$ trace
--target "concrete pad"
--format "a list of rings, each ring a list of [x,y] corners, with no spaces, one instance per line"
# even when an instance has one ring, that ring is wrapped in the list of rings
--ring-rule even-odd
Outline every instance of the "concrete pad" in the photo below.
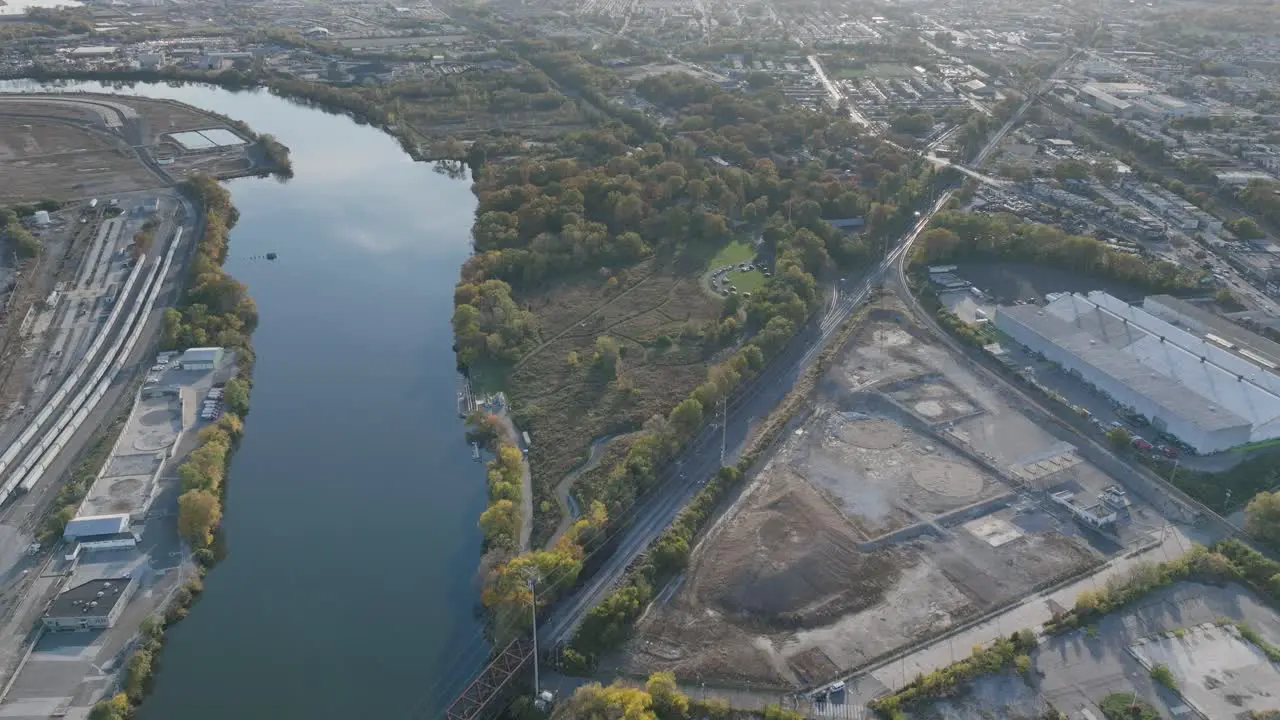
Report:
[[[70,701],[71,697],[55,697],[51,698],[40,698],[10,699],[0,706],[0,717],[17,719],[34,718],[45,718],[54,717],[56,712]]]
[[[964,528],[977,537],[983,540],[993,547],[998,547],[1023,536],[1023,532],[1004,519],[996,517],[986,517],[977,519],[964,524]]]
[[[1148,670],[1156,664],[1167,665],[1177,681],[1179,691],[1185,700],[1206,717],[1217,718],[1235,717],[1251,710],[1261,711],[1274,710],[1280,703],[1280,668],[1271,662],[1259,648],[1240,637],[1235,627],[1206,624],[1185,630],[1180,638],[1174,633],[1138,641],[1128,649]]]

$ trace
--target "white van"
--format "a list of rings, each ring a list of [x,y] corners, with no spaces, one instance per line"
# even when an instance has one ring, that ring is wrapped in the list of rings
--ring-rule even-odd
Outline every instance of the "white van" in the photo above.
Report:
[[[830,694],[835,694],[843,692],[846,688],[846,681],[837,681],[839,682],[832,683],[827,689]]]

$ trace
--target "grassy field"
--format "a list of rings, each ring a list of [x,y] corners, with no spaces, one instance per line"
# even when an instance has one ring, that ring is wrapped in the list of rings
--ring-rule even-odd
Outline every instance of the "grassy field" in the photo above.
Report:
[[[735,271],[728,274],[729,282],[733,284],[740,293],[745,292],[755,293],[764,287],[766,279],[760,270],[752,270],[747,272]]]
[[[911,76],[914,72],[909,66],[896,64],[882,63],[870,63],[862,68],[838,68],[833,71],[834,78],[851,80],[872,79],[893,79]]]
[[[707,269],[712,270],[727,265],[736,265],[753,260],[756,254],[755,248],[751,243],[740,240],[734,240],[719,250],[712,258]]]
[[[719,317],[720,303],[699,288],[697,278],[675,272],[653,260],[628,269],[613,288],[596,274],[584,274],[517,299],[537,315],[544,345],[524,359],[509,375],[505,386],[517,411],[517,423],[531,434],[530,458],[535,500],[534,542],[547,538],[559,519],[553,492],[558,481],[585,457],[592,438],[635,430],[651,417],[666,413],[704,379],[709,360],[698,339],[682,340],[684,333]],[[608,335],[621,346],[620,379],[605,378],[593,364],[596,338]]]

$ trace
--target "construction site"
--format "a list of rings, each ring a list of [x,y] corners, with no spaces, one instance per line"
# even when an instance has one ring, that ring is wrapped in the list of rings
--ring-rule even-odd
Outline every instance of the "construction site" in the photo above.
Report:
[[[1163,528],[1164,519],[1129,495],[1052,430],[1032,421],[916,328],[893,299],[885,299],[854,333],[843,356],[825,375],[813,400],[814,412],[787,436],[695,548],[689,570],[662,593],[618,662],[622,671],[640,675],[664,669],[708,683],[789,691],[819,687],[1038,592],[1086,574],[1111,557],[1148,544]]]

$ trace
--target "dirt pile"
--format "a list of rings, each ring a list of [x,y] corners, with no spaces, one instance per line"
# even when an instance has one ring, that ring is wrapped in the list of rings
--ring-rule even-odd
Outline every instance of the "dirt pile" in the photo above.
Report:
[[[857,549],[857,539],[846,521],[817,493],[805,483],[786,483],[783,487],[765,486],[743,512],[742,521],[733,523],[698,562],[697,598],[741,624],[769,629],[795,629],[812,627],[878,603],[897,573],[886,554],[862,554]]]

